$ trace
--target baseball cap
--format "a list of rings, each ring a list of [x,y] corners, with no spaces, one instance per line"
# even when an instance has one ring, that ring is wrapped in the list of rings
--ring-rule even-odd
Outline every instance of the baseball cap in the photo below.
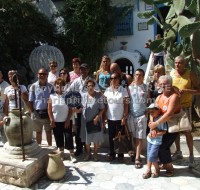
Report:
[[[81,68],[88,69],[89,67],[87,63],[82,63],[80,67]]]
[[[149,109],[155,109],[153,108],[157,109],[160,109],[158,105],[154,103],[152,103],[146,108]]]

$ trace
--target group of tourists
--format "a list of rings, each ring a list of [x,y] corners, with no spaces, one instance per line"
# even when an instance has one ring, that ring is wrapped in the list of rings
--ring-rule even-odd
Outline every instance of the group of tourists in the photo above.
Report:
[[[29,110],[31,119],[35,122],[34,129],[36,132],[36,140],[39,145],[42,143],[42,131],[45,130],[48,145],[52,146],[52,130],[54,135],[57,148],[64,154],[64,149],[69,150],[72,162],[76,162],[78,156],[83,153],[84,147],[86,152],[84,161],[88,161],[92,159],[98,162],[98,152],[100,144],[104,139],[104,128],[108,125],[109,145],[109,151],[108,160],[113,162],[116,158],[122,163],[124,156],[123,152],[116,154],[113,140],[118,131],[123,131],[126,124],[133,139],[133,144],[134,150],[130,151],[131,160],[134,160],[136,169],[142,168],[141,153],[143,146],[144,139],[147,139],[147,170],[143,175],[144,180],[150,177],[158,177],[160,169],[166,169],[165,176],[173,176],[174,171],[170,149],[170,147],[175,141],[178,149],[172,158],[182,158],[180,147],[180,136],[178,132],[172,133],[168,132],[166,122],[182,109],[185,109],[191,122],[192,94],[200,94],[199,82],[194,74],[190,71],[186,69],[186,62],[184,58],[180,56],[175,59],[175,67],[170,76],[165,74],[164,66],[159,64],[155,65],[154,70],[154,80],[148,84],[144,84],[144,78],[145,72],[140,68],[134,71],[134,79],[129,75],[123,73],[117,63],[111,63],[109,56],[103,56],[101,62],[99,69],[94,76],[89,76],[90,70],[88,63],[81,63],[79,58],[72,59],[73,72],[65,68],[58,70],[58,65],[56,61],[49,61],[49,71],[44,68],[40,68],[37,73],[37,81],[31,85],[28,91],[25,86],[16,84],[13,76],[17,74],[16,71],[8,71],[9,84],[3,80],[2,70],[0,73],[0,85],[1,89],[0,104],[0,125],[2,133],[3,117],[9,114],[9,111],[18,107],[19,87],[21,91],[21,98]],[[72,92],[79,92],[81,99],[80,104],[73,107],[66,103],[66,95]],[[190,155],[189,159],[191,163],[194,161],[193,150],[193,142],[191,130],[184,131],[189,149]],[[91,151],[91,143],[94,143],[94,152],[93,157]],[[91,125],[98,130],[91,132]],[[76,152],[73,138],[75,134]],[[155,168],[154,172],[151,168],[152,164]]]

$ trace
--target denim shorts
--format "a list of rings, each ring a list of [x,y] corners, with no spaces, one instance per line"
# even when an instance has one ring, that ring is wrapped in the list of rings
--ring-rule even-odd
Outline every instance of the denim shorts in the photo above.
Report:
[[[150,162],[158,162],[158,153],[160,145],[155,145],[148,142],[147,143],[147,160]]]

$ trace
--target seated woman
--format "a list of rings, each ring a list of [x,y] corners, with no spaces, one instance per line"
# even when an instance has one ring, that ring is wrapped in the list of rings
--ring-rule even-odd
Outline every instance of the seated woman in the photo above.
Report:
[[[162,94],[156,98],[156,104],[160,107],[162,115],[158,120],[154,122],[150,121],[149,124],[150,129],[154,129],[159,125],[162,123],[167,122],[175,113],[179,113],[180,111],[180,100],[179,96],[175,93],[173,88],[172,85],[172,79],[169,75],[164,75],[159,77],[159,84],[163,90],[163,94]],[[168,133],[167,131],[167,133],[163,135],[162,143],[159,149],[159,157],[160,161],[163,165],[163,168],[167,170],[166,171],[165,176],[169,176],[167,177],[173,176],[174,172],[174,168],[173,168],[171,156],[170,147],[173,143],[177,137],[178,133]]]

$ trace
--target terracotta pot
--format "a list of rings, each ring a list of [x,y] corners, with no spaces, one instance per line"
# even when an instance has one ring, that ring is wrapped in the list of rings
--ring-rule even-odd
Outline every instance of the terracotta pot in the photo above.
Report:
[[[10,146],[20,146],[22,145],[21,140],[21,134],[20,117],[20,113],[19,109],[12,109],[8,115],[9,116],[7,116],[3,118],[4,124],[4,131],[7,138],[8,142]],[[31,118],[23,114],[22,119],[23,132],[24,140],[24,145],[27,145],[32,143],[33,133],[33,129],[31,123],[33,122],[29,119]]]
[[[47,175],[49,179],[54,180],[58,180],[63,178],[65,174],[66,170],[65,171],[65,167],[62,160],[61,159],[61,155],[60,157],[61,152],[57,151],[50,153],[49,155],[48,153],[49,157],[49,160],[47,168]]]

